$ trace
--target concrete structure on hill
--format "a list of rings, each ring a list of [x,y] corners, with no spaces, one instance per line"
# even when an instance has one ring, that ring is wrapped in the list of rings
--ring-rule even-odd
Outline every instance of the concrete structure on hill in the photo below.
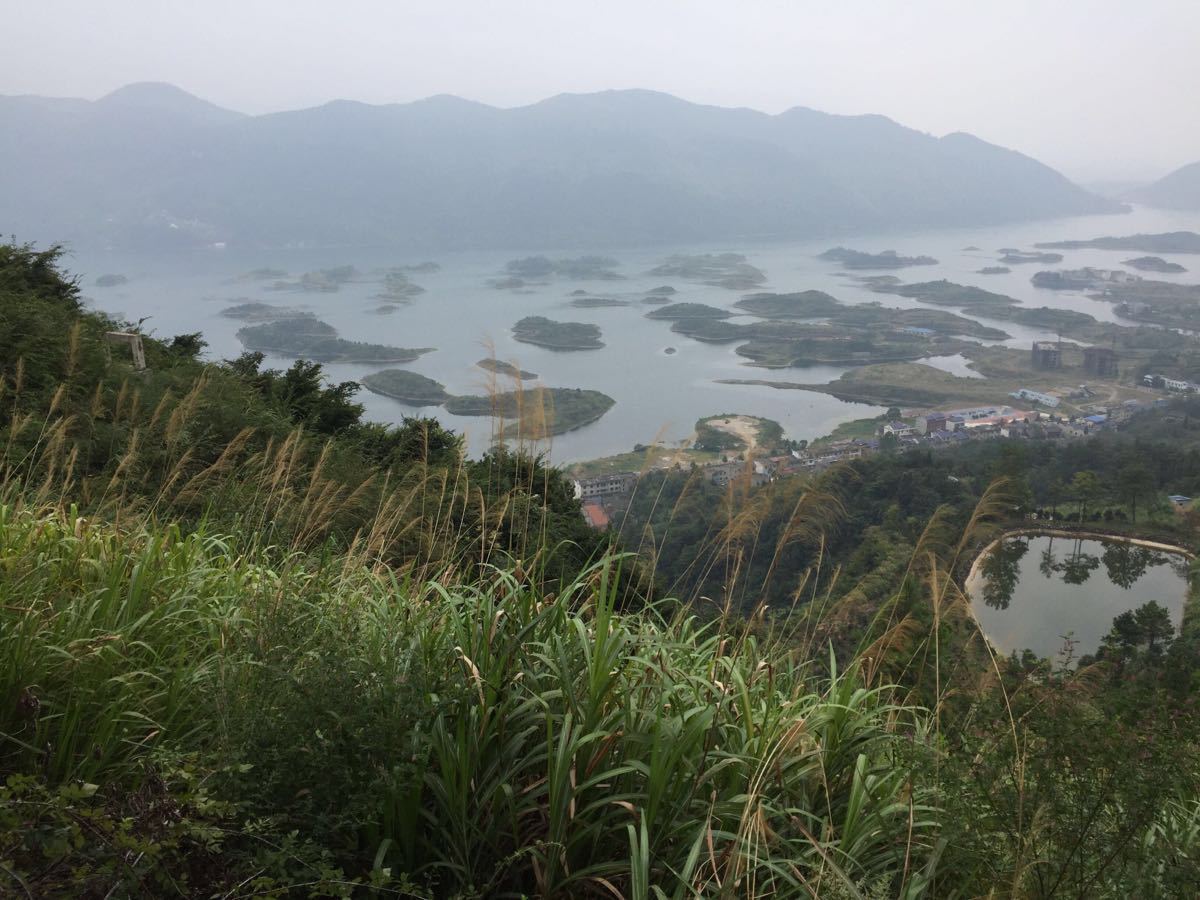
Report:
[[[143,339],[141,333],[123,332],[106,332],[103,339],[110,344],[116,344],[129,346],[135,371],[143,371],[147,368],[144,353]]]
[[[1116,376],[1118,372],[1118,357],[1114,349],[1101,347],[1086,347],[1084,351],[1084,368],[1086,372],[1099,376]]]
[[[1035,341],[1032,346],[1031,360],[1034,369],[1041,370],[1053,370],[1060,369],[1062,365],[1061,345],[1057,342],[1045,341]]]

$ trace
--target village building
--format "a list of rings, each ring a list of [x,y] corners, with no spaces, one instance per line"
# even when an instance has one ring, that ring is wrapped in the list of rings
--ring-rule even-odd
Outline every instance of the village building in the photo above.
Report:
[[[923,435],[928,435],[935,432],[948,430],[948,421],[949,417],[946,413],[936,412],[932,412],[917,418],[916,423],[917,430]]]
[[[915,427],[901,421],[892,421],[880,426],[879,433],[883,436],[891,435],[900,438],[915,435],[917,431]]]
[[[638,477],[636,473],[611,473],[579,479],[575,480],[575,495],[577,499],[587,500],[623,494],[631,490]]]
[[[1021,388],[1009,394],[1013,398],[1051,408],[1059,406],[1060,402],[1059,398],[1053,396],[1045,393],[1026,388]]]
[[[803,451],[800,458],[801,465],[806,468],[813,468],[822,467],[846,460],[862,457],[865,451],[878,448],[878,443],[856,440],[839,441]]]
[[[717,486],[725,486],[735,481],[748,484],[754,488],[770,481],[770,475],[764,470],[755,465],[736,461],[708,466],[706,470],[711,482]]]

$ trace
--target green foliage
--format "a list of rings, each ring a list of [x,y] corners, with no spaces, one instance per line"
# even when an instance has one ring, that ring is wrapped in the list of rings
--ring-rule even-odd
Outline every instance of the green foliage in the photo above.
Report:
[[[220,884],[237,883],[260,865],[248,834],[235,837],[236,822],[254,822],[259,842],[279,848],[296,831],[313,845],[278,852],[311,860],[314,846],[326,853],[318,880],[404,875],[438,895],[533,894],[576,897],[602,879],[621,886],[631,879],[630,826],[645,880],[672,893],[716,892],[718,883],[745,896],[796,892],[804,882],[884,882],[903,892],[914,885],[935,844],[924,792],[896,762],[911,752],[897,725],[918,720],[855,672],[811,677],[778,640],[734,639],[685,616],[665,621],[655,609],[618,614],[614,560],[546,596],[529,570],[500,571],[473,584],[404,582],[346,559],[329,561],[298,555],[273,563],[262,553],[230,555],[226,537],[92,526],[80,519],[3,511],[0,517],[6,572],[1,609],[0,770],[11,777],[0,809],[31,826],[6,840],[23,873],[42,872],[50,858],[85,885],[151,884],[187,865]],[[75,835],[69,823],[76,815],[98,817],[98,828]],[[149,856],[130,870],[122,851],[144,845]],[[159,759],[190,759],[184,773],[163,771]],[[90,793],[116,799],[100,808],[81,809]],[[122,804],[145,804],[146,816],[125,816]]]
[[[1099,897],[1146,896],[1186,896],[1200,874],[1200,807],[1196,802],[1197,772],[1190,750],[1196,739],[1194,722],[1172,715],[1164,705],[1145,707],[1131,720],[1117,721],[1092,704],[1078,702],[1086,675],[1045,681],[1045,673],[1037,670],[976,702],[972,714],[1012,722],[1010,734],[995,739],[976,729],[955,730],[945,759],[947,792],[943,797],[948,832],[956,835],[942,860],[943,872],[955,872],[954,884],[966,880],[996,887],[1001,896],[1026,897],[1076,896]]]
[[[318,434],[333,435],[343,433],[360,422],[364,407],[350,400],[359,391],[356,382],[344,382],[334,385],[325,385],[321,364],[298,359],[286,372],[261,368],[264,358],[263,353],[247,351],[228,364],[230,369],[251,386],[270,404],[280,409],[291,420]]]

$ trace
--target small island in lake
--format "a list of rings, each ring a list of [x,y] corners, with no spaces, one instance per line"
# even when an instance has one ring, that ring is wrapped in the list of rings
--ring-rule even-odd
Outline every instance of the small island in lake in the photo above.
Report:
[[[424,292],[424,288],[412,282],[404,271],[396,268],[385,273],[383,280],[383,287],[379,294],[375,294],[376,298],[395,303],[408,302],[411,298]]]
[[[1012,336],[1004,331],[948,311],[916,307],[905,309],[883,306],[877,302],[843,306],[827,320],[832,324],[849,328],[868,328],[878,330],[898,330],[920,337],[961,335],[988,340],[1005,340]]]
[[[1072,332],[1081,340],[1103,339],[1102,333],[1095,331],[1100,325],[1094,317],[1077,311],[1045,307],[1031,307],[1022,305],[1015,298],[973,287],[942,280],[933,282],[875,287],[878,292],[893,293],[931,304],[958,307],[969,313],[999,320],[1062,333]],[[987,339],[987,335],[972,330],[955,330],[959,333]],[[978,328],[988,327],[965,318]]]
[[[1073,270],[1041,271],[1032,276],[1031,283],[1036,287],[1052,290],[1102,290],[1106,285],[1130,281],[1136,281],[1141,279],[1124,272],[1086,267]]]
[[[103,274],[96,278],[95,283],[97,287],[108,288],[123,285],[129,282],[128,277],[122,274]]]
[[[921,265],[935,265],[939,262],[932,257],[923,255],[909,257],[900,255],[893,249],[874,254],[843,247],[834,247],[818,255],[819,259],[838,262],[848,269],[860,270],[867,269],[895,269]]]
[[[314,317],[299,318],[274,321],[265,324],[244,327],[237,332],[237,337],[248,349],[268,352],[275,351],[283,353],[298,351],[318,341],[337,338],[339,333],[333,326]]]
[[[1122,264],[1141,271],[1149,271],[1159,273],[1170,273],[1174,274],[1186,272],[1186,268],[1178,263],[1170,262],[1157,256],[1143,256],[1122,261]]]
[[[396,363],[411,362],[425,353],[431,352],[433,348],[410,349],[342,339],[331,325],[312,316],[280,320],[242,328],[235,335],[247,349],[293,357],[310,359],[319,362]]]
[[[285,270],[267,267],[261,267],[242,274],[238,276],[238,280],[275,280],[287,278],[289,273]]]
[[[835,313],[844,308],[836,299],[826,293],[816,290],[782,294],[764,293],[750,295],[736,302],[736,306],[755,316],[774,319],[809,319],[826,317]]]
[[[582,296],[571,300],[569,305],[578,308],[608,308],[630,306],[630,301],[610,297],[598,296]]]
[[[398,369],[387,369],[364,376],[360,381],[369,391],[395,399],[410,406],[441,406],[449,397],[442,384],[425,376],[410,371]]]
[[[645,314],[647,318],[669,320],[696,319],[724,319],[733,315],[730,311],[705,304],[690,302],[681,302],[669,304],[653,310]]]
[[[738,341],[754,341],[754,355],[774,360],[803,357],[793,347],[785,346],[799,341],[828,343],[834,337],[846,341],[852,338],[872,344],[880,359],[919,358],[941,348],[951,353],[949,339],[957,335],[1001,341],[1011,336],[1004,331],[947,311],[920,308],[902,309],[885,307],[878,303],[843,304],[819,290],[792,294],[761,294],[744,298],[736,304],[750,313],[771,320],[764,322],[735,323],[721,320],[683,319],[675,322],[671,330],[697,340],[715,343]],[[859,360],[872,349],[863,344],[850,353],[837,349],[837,356],[824,359]]]
[[[358,270],[349,264],[305,273],[297,281],[276,280],[267,290],[277,291],[311,293],[334,293],[340,290],[341,286],[359,277]]]
[[[538,378],[537,374],[523,370],[510,363],[489,357],[478,361],[476,365],[481,368],[496,374],[524,380],[530,380]]]
[[[518,321],[512,328],[513,337],[519,341],[558,351],[571,351],[599,349],[605,346],[601,339],[601,329],[595,324],[571,322],[557,322],[541,316],[530,316]]]
[[[307,318],[312,317],[312,313],[297,309],[258,302],[247,302],[221,309],[220,315],[231,318],[249,321],[267,322],[293,318]]]
[[[695,423],[692,448],[701,452],[721,453],[726,451],[776,447],[783,438],[783,430],[778,422],[761,417],[741,414],[717,414],[700,419]]]
[[[1001,307],[1018,305],[1018,301],[1012,297],[988,291],[978,287],[961,285],[945,280],[907,284],[880,284],[872,285],[872,290],[882,293],[891,293],[934,305],[959,307],[979,314],[994,315],[996,310]]]
[[[1153,234],[1138,234],[1121,237],[1100,237],[1087,240],[1073,240],[1037,243],[1034,247],[1052,249],[1098,249],[1131,251],[1149,253],[1200,253],[1200,234],[1188,231],[1178,231]]]
[[[735,253],[714,254],[677,254],[670,257],[663,263],[650,270],[649,274],[662,277],[675,277],[734,290],[748,290],[760,286],[766,282],[765,272],[748,263],[744,255]]]
[[[507,276],[488,280],[488,285],[499,290],[520,290],[525,288],[529,285],[523,278],[512,276]]]
[[[828,325],[801,325],[793,323],[785,332],[750,340],[736,348],[736,353],[752,361],[753,365],[769,368],[804,367],[819,365],[859,366],[891,362],[912,361],[931,356],[951,355],[974,345],[960,339],[924,333],[923,329],[893,330],[845,329]]]
[[[645,292],[649,296],[660,296],[667,297],[672,296],[678,293],[677,289],[669,285],[663,285],[651,289]]]
[[[451,397],[444,404],[446,411],[454,415],[469,416],[490,416],[517,420],[505,428],[504,436],[539,439],[572,431],[597,421],[615,404],[615,400],[599,391],[578,389],[533,387],[519,391],[502,392],[488,395]]]
[[[396,271],[425,274],[440,272],[441,268],[440,264],[433,261],[424,261],[416,264],[408,264],[396,267],[391,271]]]
[[[1008,247],[1000,258],[1001,262],[1009,265],[1034,263],[1045,264],[1053,264],[1063,261],[1063,254],[1025,251],[1009,248]]]
[[[617,260],[603,256],[587,255],[574,258],[553,259],[539,255],[509,261],[504,268],[508,276],[520,279],[543,279],[556,276],[577,280],[619,280],[624,277],[613,270],[619,265]]]
[[[977,270],[978,274],[991,275],[1007,274],[1011,272],[1011,268],[1004,266],[988,266]]]

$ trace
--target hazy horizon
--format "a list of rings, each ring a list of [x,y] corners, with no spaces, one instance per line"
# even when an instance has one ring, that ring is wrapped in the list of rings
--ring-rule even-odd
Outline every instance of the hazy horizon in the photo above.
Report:
[[[449,94],[499,107],[523,106],[557,94],[637,88],[668,93],[692,102],[777,113],[798,105],[841,115],[878,114],[936,136],[960,130],[1033,156],[1079,182],[1149,181],[1200,158],[1200,113],[1188,95],[1200,78],[1200,7],[1180,0],[1157,0],[1139,5],[1136,19],[1116,0],[1069,0],[1052,6],[1019,0],[992,7],[928,0],[899,6],[812,8],[762,1],[733,9],[710,0],[643,5],[617,0],[602,11],[540,0],[509,8],[469,2],[446,6],[423,2],[396,5],[370,0],[330,7],[265,0],[184,6],[136,1],[99,6],[72,0],[49,0],[8,17],[10,64],[0,76],[0,93],[97,98],[131,82],[164,81],[226,108],[254,114],[315,106],[340,98],[381,105]]]

